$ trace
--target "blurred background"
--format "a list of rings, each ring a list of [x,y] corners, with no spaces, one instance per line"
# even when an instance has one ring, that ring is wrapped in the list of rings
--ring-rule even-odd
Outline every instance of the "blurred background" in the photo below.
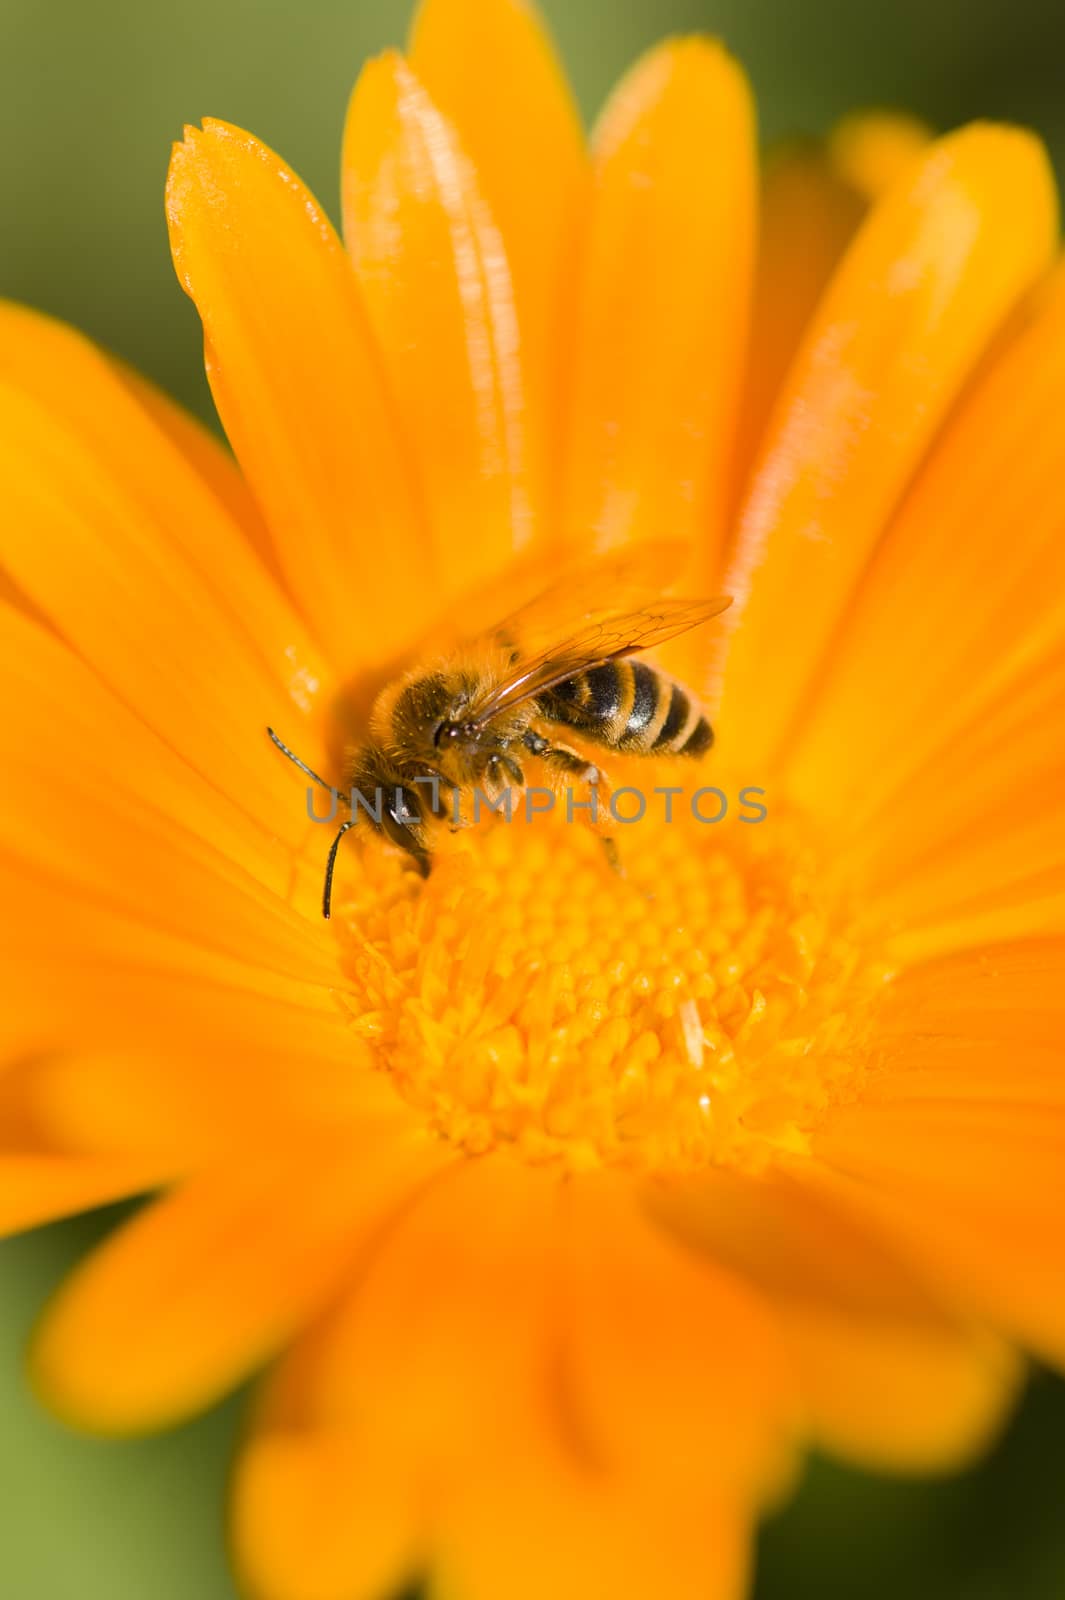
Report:
[[[407,0],[184,0],[172,7],[132,0],[0,0],[0,293],[32,303],[81,326],[209,418],[195,314],[175,282],[167,250],[161,195],[169,147],[184,123],[211,114],[244,125],[282,152],[334,214],[339,140],[347,96],[362,58],[404,38]],[[877,105],[904,106],[944,129],[980,115],[1022,121],[1044,134],[1061,174],[1065,167],[1065,9],[1046,0],[894,0],[890,6],[811,0],[543,0],[587,115],[593,115],[611,82],[638,51],[666,32],[711,30],[746,62],[758,94],[764,138],[825,127],[847,110]],[[36,1410],[19,1379],[19,1355],[42,1300],[66,1269],[114,1219],[103,1214],[0,1245],[0,1595],[5,1600],[235,1600],[225,1567],[221,1510],[229,1451],[240,1417],[240,1397],[193,1426],[141,1444],[103,1444],[71,1437]],[[890,1600],[1060,1600],[1065,1594],[1065,1382],[1037,1374],[1017,1417],[992,1457],[970,1474],[935,1484],[890,1481],[815,1461],[798,1498],[763,1531],[756,1600]]]

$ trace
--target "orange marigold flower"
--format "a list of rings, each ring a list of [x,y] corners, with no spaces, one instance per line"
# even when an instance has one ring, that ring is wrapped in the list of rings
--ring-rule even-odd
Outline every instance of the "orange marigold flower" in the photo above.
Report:
[[[517,0],[425,0],[408,52],[371,62],[355,89],[343,149],[344,246],[294,173],[247,133],[211,120],[175,149],[166,199],[177,272],[202,315],[211,388],[238,464],[148,386],[75,334],[17,306],[0,311],[4,588],[4,1060],[0,1089],[0,1224],[12,1230],[128,1194],[162,1191],[82,1266],[45,1315],[32,1356],[40,1393],[75,1424],[114,1434],[175,1422],[273,1358],[234,1480],[235,1557],[250,1592],[267,1600],[369,1600],[421,1569],[464,1600],[726,1599],[742,1592],[751,1519],[787,1486],[803,1441],[893,1469],[946,1469],[980,1448],[1015,1392],[1020,1350],[1065,1358],[1065,832],[1063,822],[1065,308],[1052,177],[1037,141],[1013,128],[978,125],[940,139],[887,114],[851,120],[825,145],[782,149],[759,184],[751,97],[735,62],[704,40],[669,41],[640,61],[611,98],[588,150],[540,24]],[[678,641],[666,658],[718,713],[707,786],[765,789],[766,822],[700,821],[684,803],[620,827],[626,876],[609,873],[589,831],[556,818],[485,822],[446,841],[426,882],[378,840],[341,852],[332,922],[319,916],[323,832],[305,818],[301,778],[266,741],[268,722],[330,776],[372,697],[480,587],[516,592],[519,572],[668,534],[693,550],[681,588],[735,597],[723,622]],[[673,770],[644,761],[633,784],[665,789]]]

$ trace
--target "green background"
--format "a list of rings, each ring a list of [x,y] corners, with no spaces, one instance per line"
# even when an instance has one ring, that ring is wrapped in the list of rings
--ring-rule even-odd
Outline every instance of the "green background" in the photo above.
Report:
[[[393,0],[189,0],[165,7],[147,0],[0,0],[0,291],[68,317],[209,416],[195,315],[175,284],[166,248],[161,196],[168,149],[184,123],[211,113],[249,127],[286,156],[332,210],[341,124],[348,92],[364,55],[402,40],[408,7]],[[1045,134],[1061,170],[1065,155],[1065,9],[1046,0],[897,0],[891,5],[805,0],[550,0],[546,7],[589,115],[632,55],[663,33],[699,29],[719,33],[748,66],[758,93],[765,137],[821,127],[855,106],[902,105],[945,127],[982,114],[1027,122]],[[238,1400],[187,1428],[135,1446],[73,1438],[35,1409],[19,1378],[20,1353],[33,1319],[52,1285],[112,1219],[104,1215],[49,1229],[0,1246],[0,1597],[4,1600],[233,1600],[225,1565],[220,1511]],[[853,1600],[856,1596],[914,1600],[1059,1600],[1065,1593],[1065,1384],[1040,1374],[999,1449],[976,1471],[936,1484],[893,1482],[815,1462],[798,1497],[763,1534],[757,1600]]]

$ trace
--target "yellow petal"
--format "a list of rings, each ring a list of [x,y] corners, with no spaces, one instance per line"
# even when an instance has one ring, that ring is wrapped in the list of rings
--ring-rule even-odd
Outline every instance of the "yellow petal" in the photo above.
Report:
[[[739,69],[720,47],[698,38],[661,45],[635,67],[610,100],[596,134],[592,210],[583,248],[572,384],[564,538],[603,550],[634,538],[665,535],[690,539],[698,546],[703,574],[711,571],[721,541],[740,377],[747,336],[757,190],[753,113],[748,88]]]
[[[485,199],[502,236],[513,284],[529,413],[534,433],[546,443],[548,475],[557,477],[562,442],[559,411],[565,361],[577,223],[588,175],[582,131],[573,97],[538,13],[522,0],[422,0],[410,36],[410,63],[438,108],[453,125],[475,169]]]
[[[106,354],[75,329],[20,304],[0,300],[0,376],[32,398],[85,441],[100,462],[125,473],[128,487],[140,491],[144,513],[236,610],[241,623],[266,656],[280,662],[298,700],[313,693],[312,678],[321,676],[321,664],[292,606],[244,547],[250,542],[262,556],[264,536],[260,513],[231,455],[199,421],[128,366]],[[304,694],[296,694],[301,675]]]
[[[1065,1360],[1065,1189],[1060,1181],[1065,1150],[1065,1107],[1059,1095],[1043,1101],[1027,1087],[1013,1094],[1014,1055],[996,1045],[1000,1068],[998,1093],[991,1088],[989,1055],[984,1051],[985,1072],[977,1075],[978,1093],[969,1094],[965,1066],[955,1074],[953,1093],[941,1076],[939,1096],[912,1095],[879,1093],[834,1111],[814,1139],[813,1151],[833,1192],[881,1230],[942,1292],[1040,1355],[1061,1365]],[[923,1047],[918,1039],[917,1073]]]
[[[136,371],[115,358],[113,365],[117,375],[131,391],[140,404],[184,456],[193,470],[205,480],[247,537],[270,572],[283,585],[268,530],[259,507],[231,452],[205,425]]]
[[[970,945],[1065,932],[1065,840],[1061,826],[1065,805],[1065,759],[1057,741],[1061,707],[1065,700],[1065,652],[1060,647],[1003,688],[1003,693],[921,770],[911,788],[917,813],[882,829],[880,849],[870,849],[862,878],[867,891],[866,923],[887,931],[891,953],[903,963]]]
[[[72,1056],[28,1053],[12,1064],[0,1063],[0,1237],[153,1188],[189,1169],[190,1157],[178,1140],[157,1141],[152,1148],[134,1145],[123,1148],[70,1136],[70,1130],[57,1124],[39,1090],[52,1074],[66,1072],[74,1078],[93,1059],[82,1052]]]
[[[494,573],[534,535],[544,442],[531,437],[509,268],[500,235],[485,206],[474,171],[449,127],[400,56],[389,54],[365,66],[351,100],[344,141],[343,198],[345,235],[390,380],[409,430],[425,487],[444,594],[455,595]]]
[[[1010,343],[968,394],[900,509],[832,648],[830,667],[793,746],[789,781],[804,804],[830,821],[854,858],[891,889],[909,863],[956,844],[964,826],[976,824],[992,786],[1018,795],[1026,782],[1042,797],[1054,768],[1061,670],[1057,647],[1065,620],[1065,554],[1059,532],[1065,507],[1059,466],[1065,443],[1065,275],[1059,268]],[[1000,808],[1008,827],[1022,825],[1030,810],[1026,802],[1012,819]]]
[[[81,1157],[43,1152],[7,1151],[0,1144],[0,1237],[20,1232],[57,1219],[101,1206],[154,1188],[174,1175],[173,1164],[156,1156],[120,1157]]]
[[[17,308],[0,311],[0,418],[0,455],[6,510],[0,557],[16,583],[101,678],[200,775],[200,789],[217,788],[242,810],[246,830],[280,834],[295,844],[306,834],[300,789],[264,734],[268,721],[300,727],[315,760],[324,710],[326,675],[302,625],[207,482],[158,426],[104,356],[79,335]]]
[[[1060,1070],[1060,1053],[1065,1034],[1065,938],[1058,936],[983,947],[923,962],[902,973],[888,988],[876,1018],[878,1035],[887,1045],[882,1061],[865,1086],[863,1102],[956,1102],[961,1116],[982,1117],[997,1106],[1006,1118],[1026,1108],[1047,1110],[1049,1128],[1065,1109],[1065,1077]]]
[[[751,335],[738,450],[737,479],[745,481],[784,378],[828,282],[866,209],[858,195],[833,167],[822,148],[811,142],[784,146],[769,156],[763,177]]]
[[[123,1433],[171,1423],[217,1398],[286,1342],[320,1310],[361,1248],[432,1162],[428,1145],[384,1138],[378,1136],[304,1147],[222,1168],[209,1168],[113,1234],[65,1283],[46,1312],[33,1349],[32,1368],[36,1386],[49,1405],[69,1421],[93,1431]]]
[[[310,872],[299,897],[309,921],[290,904],[294,885],[291,853],[175,754],[169,743],[145,726],[55,636],[7,608],[0,608],[0,684],[9,707],[11,750],[3,775],[4,804],[0,810],[0,848],[86,899],[94,898],[139,914],[146,925],[179,932],[209,948],[244,959],[250,954],[290,977],[315,975],[321,983],[335,980],[335,952],[317,914],[317,886]],[[295,840],[307,834],[292,798],[276,809]],[[263,764],[269,774],[271,747],[263,738]],[[263,806],[270,791],[264,775]]]
[[[645,1484],[636,1492],[595,1469],[526,1445],[498,1460],[494,1474],[459,1485],[458,1504],[447,1513],[432,1600],[515,1600],[586,1600],[590,1595],[619,1600],[739,1600],[746,1591],[749,1528],[744,1511],[699,1489],[680,1501]]]
[[[1065,794],[1065,766],[1055,737],[1065,685],[1065,650],[1040,638],[1054,624],[1052,610],[996,660],[990,680],[975,675],[970,690],[939,710],[944,722],[961,722],[932,756],[920,763],[905,785],[840,852],[841,867],[862,885],[862,922],[874,937],[886,940],[891,959],[905,964],[969,946],[1065,931],[1065,859],[1060,821]],[[1037,607],[1048,591],[1035,589],[1031,598]]]
[[[243,960],[223,956],[197,939],[180,939],[146,924],[142,915],[117,913],[104,903],[83,901],[65,886],[0,858],[0,883],[7,905],[18,909],[0,925],[0,956],[6,1005],[0,1009],[0,1056],[9,1061],[41,1054],[90,1049],[151,1049],[164,1029],[169,1044],[194,1058],[205,1037],[211,1037],[219,1051],[248,1052],[249,1066],[263,1049],[302,1052],[303,1062],[325,1060],[339,1063],[353,1052],[350,1024],[338,1005],[333,986],[289,975],[264,963],[253,944]],[[64,946],[78,950],[77,962],[56,959],[56,930],[61,928]]]
[[[884,110],[860,112],[844,118],[834,127],[828,142],[828,154],[839,177],[867,201],[874,202],[910,173],[925,152],[932,136],[927,124],[908,114]]]
[[[837,1193],[881,1227],[887,1237],[956,1298],[966,1300],[983,1319],[1051,1364],[1065,1366],[1065,1259],[1061,1247],[1063,1221],[1054,1193],[1060,1186],[1062,1143],[1049,1151],[1036,1142],[1034,1127],[1018,1138],[1010,1128],[998,1132],[999,1115],[995,1115],[981,1137],[962,1141],[953,1116],[930,1118],[926,1107],[888,1118],[877,1105],[874,1118],[851,1116],[825,1132],[816,1153],[834,1175]],[[995,1195],[1009,1190],[1012,1202],[1005,1214],[996,1206]],[[936,1157],[946,1162],[947,1173],[935,1170]],[[928,1142],[911,1144],[923,1128]]]
[[[324,1429],[314,1431],[254,1432],[238,1460],[232,1506],[235,1561],[245,1587],[262,1600],[374,1600],[397,1591],[412,1573],[418,1556],[419,1511],[408,1474],[378,1446],[371,1452],[348,1430]]]
[[[307,1348],[295,1351],[270,1387],[264,1416],[273,1424],[351,1425],[446,1481],[482,1457],[487,1444],[506,1424],[514,1432],[539,1412],[550,1303],[545,1287],[552,1238],[554,1181],[493,1158],[448,1167],[398,1222],[352,1293]]]
[[[427,573],[429,553],[410,462],[345,253],[316,201],[282,161],[248,134],[211,120],[202,131],[190,129],[172,157],[167,196],[172,248],[179,278],[201,313],[211,388],[231,443],[269,524],[279,565],[306,619],[342,674],[391,656],[428,621],[432,584],[408,582],[411,569]]]
[[[910,177],[890,190],[855,238],[819,308],[784,388],[741,521],[737,551],[724,586],[736,596],[719,728],[721,742],[748,774],[764,773],[817,678],[826,650],[889,517],[956,393],[1020,296],[1047,268],[1056,244],[1056,208],[1051,172],[1040,144],[1016,130],[978,125],[934,144]]]
[[[593,1184],[574,1188],[562,1223],[569,1248],[566,1333],[562,1363],[569,1404],[591,1454],[628,1478],[718,1487],[724,1494],[777,1492],[788,1462],[788,1446],[795,1413],[784,1353],[763,1300],[710,1258],[699,1259],[648,1225],[628,1194]],[[713,1342],[714,1359],[707,1361],[708,1340]]]
[[[336,1041],[343,1046],[330,1053],[311,1029],[302,1051],[264,1044],[253,1052],[230,1051],[209,1039],[196,1051],[168,1026],[138,1049],[127,1045],[25,1055],[0,1071],[0,1149],[14,1153],[149,1160],[165,1173],[182,1172],[210,1160],[243,1159],[245,1152],[292,1136],[294,1128],[382,1125],[386,1133],[402,1107],[387,1076],[371,1070],[367,1057],[350,1038]]]
[[[882,1246],[873,1230],[857,1226],[841,1207],[830,1205],[799,1183],[784,1178],[749,1180],[720,1173],[683,1183],[663,1184],[647,1192],[651,1213],[684,1240],[748,1279],[765,1297],[782,1330],[784,1344],[795,1371],[803,1421],[816,1443],[859,1462],[893,1470],[948,1470],[971,1458],[986,1442],[1015,1393],[1016,1365],[999,1343],[936,1300],[915,1272]]]
[[[901,974],[889,988],[877,1020],[882,1032],[926,1039],[953,1039],[1009,1042],[1055,1046],[1065,1034],[1065,987],[1060,980],[1065,968],[1065,938],[1030,940],[973,950],[918,965]]]
[[[824,146],[812,141],[789,141],[770,154],[763,176],[751,340],[738,451],[737,484],[745,482],[785,376],[832,275],[869,206],[912,168],[930,141],[930,131],[914,118],[891,112],[865,112],[843,119]]]

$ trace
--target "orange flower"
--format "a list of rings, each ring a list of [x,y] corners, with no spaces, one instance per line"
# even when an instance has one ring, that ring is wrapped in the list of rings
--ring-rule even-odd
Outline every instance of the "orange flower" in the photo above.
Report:
[[[1051,175],[1037,142],[1014,129],[978,125],[933,143],[900,119],[859,118],[822,147],[782,151],[758,186],[750,95],[733,61],[698,39],[665,43],[616,90],[586,154],[571,102],[536,20],[515,0],[426,0],[409,51],[368,65],[352,101],[344,147],[344,247],[295,175],[247,133],[210,121],[175,150],[167,203],[177,272],[202,315],[211,388],[241,469],[168,402],[72,332],[13,306],[0,319],[4,581],[6,1069],[0,1081],[0,1223],[12,1230],[127,1194],[164,1190],[78,1271],[43,1318],[32,1367],[47,1402],[80,1426],[119,1434],[183,1418],[277,1355],[240,1455],[234,1501],[236,1560],[251,1593],[272,1600],[368,1600],[422,1568],[462,1600],[603,1595],[721,1600],[742,1590],[750,1519],[786,1487],[803,1440],[893,1469],[946,1469],[977,1450],[1004,1414],[1024,1350],[1065,1357],[1063,690],[1065,310]],[[734,594],[726,625],[694,632],[668,657],[719,712],[708,786],[766,789],[766,823],[700,822],[686,804],[620,830],[627,877],[607,872],[586,829],[486,822],[446,845],[425,884],[378,841],[342,852],[332,923],[318,915],[324,834],[305,819],[301,778],[265,740],[267,723],[330,774],[370,698],[473,587],[515,585],[516,558],[541,564],[666,533],[693,547],[681,588]],[[680,780],[644,762],[644,790]]]

